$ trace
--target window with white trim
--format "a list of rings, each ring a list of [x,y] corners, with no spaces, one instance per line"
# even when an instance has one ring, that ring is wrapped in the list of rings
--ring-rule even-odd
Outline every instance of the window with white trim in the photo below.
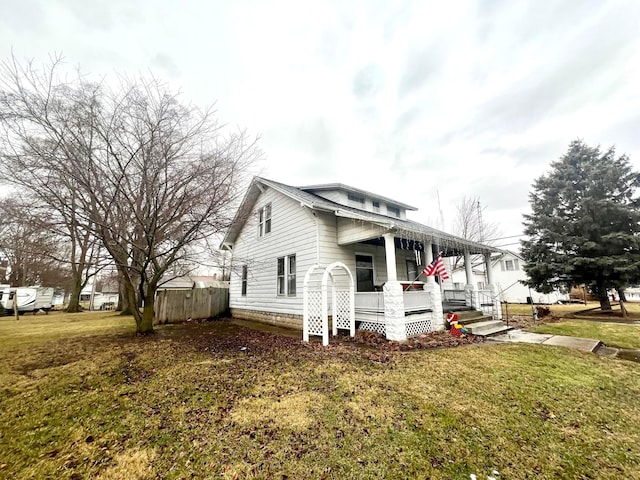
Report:
[[[290,255],[285,257],[281,257],[277,259],[277,295],[282,296],[296,296],[296,282],[297,278],[296,271],[296,255]]]
[[[418,270],[416,260],[414,259],[406,259],[407,275],[407,280],[410,281],[415,281],[417,277]]]
[[[247,293],[247,288],[248,270],[247,265],[243,265],[242,267],[241,288],[241,295],[246,297]]]
[[[364,207],[365,201],[364,197],[363,197],[349,193],[348,194],[348,199],[350,203],[358,207]]]
[[[373,201],[372,204],[373,208],[373,212],[379,213],[380,211],[380,202],[378,201]]]
[[[374,291],[374,264],[372,255],[360,254],[356,254],[356,286],[358,292],[370,292]]]
[[[514,259],[512,260],[505,260],[501,262],[502,270],[503,271],[514,271],[519,270],[519,263],[518,259]]]
[[[258,236],[261,237],[271,232],[271,202],[258,210]]]
[[[400,210],[399,208],[387,205],[387,209],[388,215],[397,217],[398,219],[400,216]]]

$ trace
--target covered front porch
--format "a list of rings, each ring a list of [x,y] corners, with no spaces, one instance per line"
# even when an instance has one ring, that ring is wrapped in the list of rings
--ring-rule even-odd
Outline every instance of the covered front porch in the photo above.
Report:
[[[486,270],[489,276],[483,290],[474,285],[471,267],[471,256],[482,255],[488,263],[491,253],[498,250],[488,246],[456,237],[419,224],[412,228],[390,228],[370,222],[338,219],[338,243],[344,247],[351,246],[356,256],[356,269],[355,318],[357,328],[379,332],[391,340],[405,341],[408,337],[444,329],[444,314],[450,311],[476,309],[499,320],[501,311],[490,268]],[[447,260],[456,258],[464,262],[467,281],[465,285],[455,285],[451,282],[421,275],[422,270],[439,254],[444,258],[446,271],[451,272],[451,263]],[[371,268],[367,263],[367,254],[358,254],[362,251],[383,253],[385,262],[375,262],[371,259]]]

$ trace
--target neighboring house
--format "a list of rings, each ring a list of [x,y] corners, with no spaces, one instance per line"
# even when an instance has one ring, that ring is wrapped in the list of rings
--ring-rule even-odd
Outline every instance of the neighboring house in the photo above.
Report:
[[[116,281],[110,281],[102,282],[98,281],[95,285],[95,291],[93,283],[86,285],[82,290],[80,296],[80,302],[88,302],[89,306],[92,310],[115,309],[117,305],[119,297],[118,284]],[[91,306],[91,299],[93,293],[93,302]]]
[[[524,258],[512,251],[504,251],[491,256],[491,268],[493,280],[500,301],[512,303],[527,303],[530,296],[533,303],[550,304],[569,300],[569,296],[556,291],[548,294],[539,292],[526,286],[522,283],[527,277],[523,267],[525,263]],[[487,288],[487,280],[485,270],[486,263],[480,260],[472,266],[473,276],[473,283],[479,291]],[[466,281],[465,268],[459,268],[454,271],[452,276],[454,288],[462,288]]]
[[[430,263],[435,252],[442,252],[442,257],[464,255],[468,262],[472,255],[488,255],[499,250],[457,237],[407,219],[407,212],[417,208],[382,196],[341,184],[328,184],[297,188],[256,176],[252,182],[230,228],[223,239],[221,247],[232,252],[232,275],[230,283],[230,308],[234,317],[302,329],[304,316],[320,321],[314,313],[328,301],[328,312],[339,319],[342,310],[348,310],[348,298],[339,296],[348,290],[351,277],[355,291],[355,321],[359,327],[378,331],[393,339],[405,339],[409,336],[443,327],[443,303],[456,301],[472,305],[479,299],[473,290],[444,291],[444,302],[441,289],[433,278],[418,277],[426,263]],[[325,301],[320,294],[322,278],[342,290],[335,296]]]

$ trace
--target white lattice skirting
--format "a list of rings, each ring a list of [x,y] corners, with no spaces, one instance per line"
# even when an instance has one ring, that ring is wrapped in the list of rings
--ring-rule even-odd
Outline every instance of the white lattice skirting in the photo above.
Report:
[[[383,335],[386,335],[385,329],[385,325],[380,323],[362,321],[359,326],[357,330],[362,330],[371,331],[379,333]]]
[[[407,337],[423,334],[424,333],[428,333],[432,331],[432,326],[430,320],[422,320],[415,322],[410,322],[406,323],[406,331]]]

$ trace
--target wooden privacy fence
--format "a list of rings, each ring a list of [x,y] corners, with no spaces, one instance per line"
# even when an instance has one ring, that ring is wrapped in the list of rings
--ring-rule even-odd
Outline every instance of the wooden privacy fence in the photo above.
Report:
[[[162,290],[157,293],[156,302],[156,318],[157,322],[162,324],[167,323],[182,322],[190,319],[204,319],[217,316],[226,312],[229,306],[229,288],[220,288],[210,287],[208,288],[197,288],[190,290]]]

